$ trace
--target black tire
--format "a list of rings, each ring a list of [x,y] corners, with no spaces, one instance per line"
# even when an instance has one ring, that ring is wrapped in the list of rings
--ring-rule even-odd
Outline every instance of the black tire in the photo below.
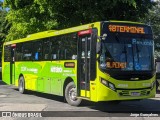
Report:
[[[77,98],[77,94],[76,87],[74,83],[75,82],[71,82],[69,83],[68,83],[65,89],[65,98],[69,105],[76,106],[80,105],[80,104],[82,100],[79,98]]]
[[[22,75],[19,79],[19,85],[18,83],[19,92],[23,94],[26,92],[25,87],[25,81],[23,76]]]

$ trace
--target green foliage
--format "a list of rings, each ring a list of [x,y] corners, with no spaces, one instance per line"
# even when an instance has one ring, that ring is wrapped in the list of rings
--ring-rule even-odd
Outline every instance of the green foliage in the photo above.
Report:
[[[69,26],[73,26],[86,23],[104,20],[127,20],[138,21],[140,18],[145,16],[145,13],[147,13],[149,8],[151,8],[153,4],[150,0],[75,0],[55,0],[54,2],[54,6],[56,7],[50,7],[53,9],[50,11],[54,11],[56,14],[55,13],[56,20],[60,23],[64,23],[59,25],[60,28],[68,27]]]
[[[157,5],[155,6],[151,9],[150,9],[148,14],[146,14],[146,16],[142,21],[150,25],[151,25],[151,26],[153,30],[154,35],[155,47],[155,55],[156,57],[160,57],[160,1],[157,1]]]
[[[153,3],[148,0],[4,0],[4,4],[5,6],[10,8],[9,13],[8,11],[7,19],[12,25],[8,35],[7,36],[7,40],[11,40],[19,38],[24,37],[28,34],[29,34],[46,30],[55,29],[60,29],[74,26],[78,25],[97,21],[108,20],[124,20],[139,21],[139,19],[145,16],[145,13],[148,13],[149,8],[153,7]]]
[[[12,25],[6,40],[8,41],[24,37],[29,34],[46,30],[54,29],[57,25],[56,19],[51,16],[50,15],[48,10],[47,9],[47,5],[44,11],[42,7],[37,0],[5,0],[4,5],[5,3],[5,6],[10,8],[10,9],[7,15],[7,19]],[[44,0],[39,0],[42,1],[46,1]]]
[[[8,23],[8,22],[5,18],[7,14],[7,11],[5,9],[4,10],[2,6],[3,4],[4,3],[0,2],[0,17],[1,15],[0,20],[0,45],[2,41],[3,42],[6,38],[6,36],[10,26]]]

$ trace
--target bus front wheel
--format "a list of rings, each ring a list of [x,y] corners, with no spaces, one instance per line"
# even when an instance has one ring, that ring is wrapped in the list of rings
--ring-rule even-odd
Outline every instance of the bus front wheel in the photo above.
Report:
[[[19,79],[19,83],[18,88],[19,88],[19,92],[23,94],[25,93],[25,84],[24,77],[22,75]]]
[[[71,82],[68,84],[67,85],[65,89],[65,98],[68,103],[69,104],[73,106],[77,106],[80,105],[80,104],[82,100],[79,98],[77,98],[77,92],[76,87],[74,83],[75,82]]]

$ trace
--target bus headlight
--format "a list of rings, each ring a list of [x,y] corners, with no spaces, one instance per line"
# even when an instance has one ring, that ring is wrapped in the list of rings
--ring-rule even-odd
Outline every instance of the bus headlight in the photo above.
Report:
[[[101,79],[101,83],[108,87],[108,81],[103,79],[102,77]]]
[[[114,91],[116,91],[115,85],[112,83],[102,78],[101,79],[101,83]]]
[[[115,91],[116,91],[114,84],[110,83],[109,84],[109,88]]]

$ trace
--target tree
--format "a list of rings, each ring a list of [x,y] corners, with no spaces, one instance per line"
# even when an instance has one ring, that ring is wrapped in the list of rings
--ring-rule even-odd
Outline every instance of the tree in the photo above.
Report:
[[[148,13],[148,9],[152,7],[154,3],[149,0],[4,0],[4,4],[5,6],[10,8],[10,9],[7,15],[7,19],[12,25],[8,35],[7,36],[7,40],[11,40],[19,38],[24,37],[28,34],[29,34],[46,30],[55,29],[60,29],[64,28],[92,22],[106,20],[128,20],[137,21],[141,18],[145,16],[145,13]]]
[[[10,26],[5,18],[7,14],[7,11],[6,10],[2,8],[2,2],[0,2],[0,43],[2,43],[6,38],[6,36]]]
[[[71,26],[80,25],[78,24],[83,24],[91,22],[106,20],[126,20],[139,21],[140,19],[141,18],[145,16],[145,13],[148,13],[148,9],[152,7],[155,4],[149,0],[75,0],[55,0],[54,5],[56,7],[51,7],[56,14],[56,18],[59,23],[63,23],[64,24],[60,24],[60,28]],[[69,9],[69,13],[68,11]]]
[[[155,6],[151,9],[150,9],[148,14],[146,14],[146,16],[142,21],[150,25],[151,25],[151,26],[153,30],[154,35],[155,47],[155,57],[160,57],[160,13],[159,15],[160,11],[160,1],[157,1],[157,5]]]
[[[10,23],[12,24],[6,39],[6,41],[8,41],[24,37],[26,37],[26,35],[41,31],[53,29],[56,27],[57,23],[56,21],[49,12],[50,11],[45,10],[45,12],[40,5],[38,1],[39,0],[5,0],[4,3],[5,6],[10,8],[9,13],[8,11],[7,17],[6,17],[9,22]],[[44,0],[43,0],[44,2],[46,1]]]

